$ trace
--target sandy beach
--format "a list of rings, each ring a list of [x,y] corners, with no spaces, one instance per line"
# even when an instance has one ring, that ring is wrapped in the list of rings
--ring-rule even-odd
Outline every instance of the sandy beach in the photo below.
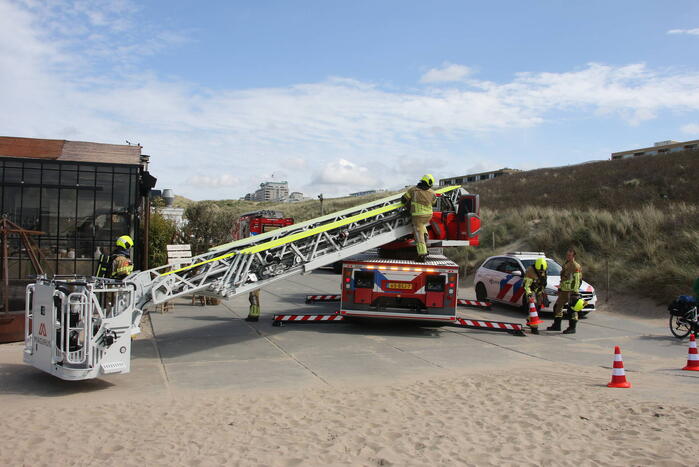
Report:
[[[214,391],[188,391],[127,397],[123,394],[108,398],[98,395],[34,399],[21,396],[3,402],[1,457],[4,465],[388,465],[696,465],[695,448],[699,439],[695,424],[699,410],[692,405],[662,398],[663,384],[654,377],[645,377],[642,385],[652,391],[615,390],[606,388],[604,371],[560,365],[492,372],[465,373],[390,384],[249,394]]]

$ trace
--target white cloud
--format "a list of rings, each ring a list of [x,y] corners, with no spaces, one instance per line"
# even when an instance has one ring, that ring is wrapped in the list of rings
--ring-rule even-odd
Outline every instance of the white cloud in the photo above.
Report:
[[[699,28],[695,28],[693,29],[675,29],[669,30],[668,29],[667,34],[680,34],[695,35],[699,35]]]
[[[699,123],[691,123],[685,125],[681,127],[681,131],[684,133],[690,134],[699,135]]]
[[[563,116],[619,119],[632,125],[652,119],[662,112],[699,112],[699,70],[658,70],[639,64],[616,66],[592,63],[575,70],[556,73],[518,73],[508,82],[497,83],[469,78],[467,66],[449,64],[426,73],[421,81],[434,83],[468,78],[469,89],[433,86],[428,90],[397,90],[342,77],[284,87],[211,90],[178,80],[166,80],[145,68],[135,74],[123,55],[133,53],[132,60],[141,60],[145,54],[157,53],[178,39],[166,39],[142,50],[130,49],[141,37],[140,28],[152,31],[129,2],[114,3],[118,8],[97,9],[95,1],[58,2],[67,9],[53,8],[54,2],[0,0],[0,103],[0,128],[7,135],[122,143],[125,139],[141,143],[152,158],[152,171],[159,179],[158,187],[173,187],[177,193],[197,199],[240,196],[257,188],[263,175],[286,169],[291,190],[302,188],[309,196],[321,189],[341,194],[361,188],[397,187],[413,183],[423,172],[451,175],[482,160],[482,156],[464,156],[464,146],[487,134],[534,127]],[[64,15],[83,15],[75,31],[62,31]],[[110,49],[128,51],[110,58],[98,51]]]
[[[444,64],[443,68],[435,69],[431,69],[421,77],[420,82],[425,83],[451,82],[462,81],[469,76],[473,72],[470,68],[462,65],[454,64]]]
[[[374,171],[368,168],[344,159],[339,159],[326,164],[315,173],[313,177],[312,183],[316,185],[355,187],[371,187],[379,185],[379,181],[374,175]]]

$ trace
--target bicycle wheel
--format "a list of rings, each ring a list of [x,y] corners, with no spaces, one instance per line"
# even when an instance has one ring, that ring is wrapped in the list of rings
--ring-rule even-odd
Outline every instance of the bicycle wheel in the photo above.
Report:
[[[682,338],[686,337],[690,333],[692,326],[684,317],[680,316],[675,316],[671,315],[669,319],[669,326],[671,331],[674,336],[678,338]]]

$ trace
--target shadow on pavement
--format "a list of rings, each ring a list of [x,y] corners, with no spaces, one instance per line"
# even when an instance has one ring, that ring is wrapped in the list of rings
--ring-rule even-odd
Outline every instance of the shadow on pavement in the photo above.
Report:
[[[0,394],[10,394],[54,397],[99,391],[113,387],[112,383],[99,379],[94,379],[78,381],[66,381],[39,370],[29,365],[11,364],[2,364],[0,368]]]

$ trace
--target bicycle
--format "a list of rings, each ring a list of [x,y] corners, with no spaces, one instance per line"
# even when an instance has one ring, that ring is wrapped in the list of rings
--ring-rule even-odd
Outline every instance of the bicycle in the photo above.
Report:
[[[697,304],[693,299],[687,300],[692,297],[679,297],[679,299],[674,301],[667,307],[670,312],[669,323],[670,330],[673,335],[678,338],[684,338],[692,332],[699,333],[699,321]]]

